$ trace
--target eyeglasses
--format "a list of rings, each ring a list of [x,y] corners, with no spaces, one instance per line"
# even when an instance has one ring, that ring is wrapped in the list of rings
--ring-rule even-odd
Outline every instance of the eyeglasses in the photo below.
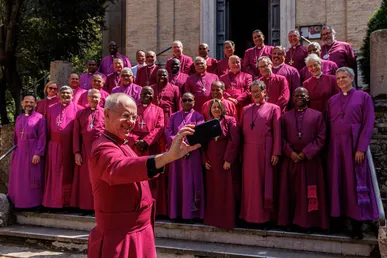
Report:
[[[190,103],[194,101],[193,99],[182,99],[183,104],[184,103],[189,102]]]
[[[52,87],[48,87],[48,90],[53,90],[51,91],[58,90],[58,88]]]

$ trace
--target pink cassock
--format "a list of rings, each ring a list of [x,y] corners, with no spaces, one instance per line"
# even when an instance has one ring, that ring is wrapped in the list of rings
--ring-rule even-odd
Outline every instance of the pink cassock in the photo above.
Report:
[[[244,140],[243,144],[242,187],[242,197],[240,218],[251,223],[265,223],[275,218],[276,197],[273,192],[277,189],[275,169],[271,163],[271,155],[281,156],[281,111],[278,106],[270,103],[265,102],[260,105],[253,104],[244,107],[240,123]]]
[[[207,65],[207,72],[211,73],[216,74],[218,73],[217,68],[217,63],[218,63],[217,59],[209,57],[205,58]],[[190,68],[189,76],[190,75],[195,74],[196,72],[195,68],[194,63],[193,63]]]
[[[100,74],[103,78],[104,81],[106,81],[106,75],[97,71],[93,74],[94,73],[91,73],[87,72],[80,75],[80,87],[83,89],[88,90],[92,88],[92,78],[94,74],[96,74]]]
[[[46,120],[43,115],[34,111],[28,117],[24,114],[19,115],[16,120],[14,134],[14,145],[18,146],[13,152],[9,175],[8,190],[8,197],[16,208],[30,208],[40,206],[42,202],[44,183],[44,177],[46,142],[47,137],[46,126]],[[34,155],[40,156],[40,162],[37,164],[32,164],[32,160]]]
[[[296,88],[301,86],[300,77],[299,73],[297,69],[291,66],[284,63],[277,68],[272,67],[272,72],[275,74],[284,76],[287,80],[290,93],[291,97],[293,92]]]
[[[167,124],[170,116],[174,113],[180,110],[180,92],[178,87],[170,83],[166,83],[168,84],[163,87],[161,87],[156,84],[152,85],[151,87],[152,87],[154,91],[153,104],[154,104],[158,106],[162,109],[164,113],[165,125]]]
[[[264,46],[260,48],[256,47],[253,47],[246,50],[244,55],[243,62],[242,71],[251,74],[253,77],[260,76],[260,74],[256,63],[260,56],[268,56],[271,60],[272,56],[272,51],[274,47],[265,45]]]
[[[120,85],[121,85],[121,80],[120,73],[114,72],[108,75],[104,85],[103,86],[103,90],[110,94],[112,91],[112,89]]]
[[[195,74],[192,75],[188,78],[184,87],[184,92],[191,92],[195,97],[195,104],[194,109],[199,112],[201,111],[201,108],[204,103],[205,102],[210,99],[211,85],[214,81],[219,80],[218,76],[214,74],[205,72],[205,73],[201,75]]]
[[[297,69],[297,71],[300,71],[304,66],[305,68],[305,59],[308,55],[308,51],[306,47],[300,44],[295,47],[290,47],[286,52],[286,56],[285,63]]]
[[[354,159],[356,151],[366,152],[373,133],[375,118],[373,101],[370,95],[365,92],[352,89],[345,94],[339,93],[332,97],[328,102],[328,118],[330,131],[330,135],[327,167],[328,183],[328,193],[330,205],[330,216],[335,217],[345,216],[359,221],[370,220],[374,220],[379,217],[375,194],[370,171],[367,155],[365,153],[365,160],[360,164],[356,164]]]
[[[226,115],[233,117],[238,121],[238,112],[236,107],[234,103],[224,98],[222,98],[221,101],[224,105],[226,110]],[[210,115],[210,105],[213,100],[211,99],[202,104],[201,113],[205,119],[207,122],[207,120],[211,120],[212,118]]]
[[[239,72],[235,74],[230,71],[228,73],[221,76],[220,80],[224,82],[226,90],[225,89],[224,97],[227,98],[231,97],[232,98],[237,99],[243,92],[248,91],[249,91],[249,87],[252,82],[252,77],[249,73]]]
[[[325,74],[335,75],[338,68],[336,64],[336,63],[333,62],[328,60],[321,60],[322,64],[321,68],[324,75]],[[312,77],[312,75],[309,71],[307,67],[305,66],[306,67],[302,68],[300,72],[301,82],[303,82]]]
[[[79,105],[83,107],[87,107],[89,106],[88,99],[88,93],[87,91],[82,94],[83,95],[79,98],[78,105]],[[109,96],[109,93],[108,93],[102,89],[100,89],[101,97],[99,104],[99,106],[103,108],[105,103],[105,99]]]
[[[132,97],[136,102],[138,105],[140,102],[140,98],[142,87],[134,83],[129,84],[131,85],[125,86],[121,85],[117,87],[113,88],[112,93],[124,93]]]
[[[88,257],[131,258],[147,257],[148,258],[156,258],[156,250],[153,230],[154,216],[153,205],[154,201],[151,194],[148,183],[147,156],[138,157],[130,147],[117,137],[106,131],[93,144],[89,161],[90,177],[94,199],[96,226],[90,233],[88,244]],[[128,173],[130,171],[136,173]]]
[[[265,77],[262,77],[258,80],[261,80],[265,82],[267,91],[268,102],[271,103],[275,104],[279,106],[282,112],[285,112],[287,106],[290,98],[290,93],[287,80],[286,77],[272,73],[269,77],[263,78]]]
[[[190,69],[193,62],[192,58],[188,56],[182,54],[181,56],[177,58],[178,57],[173,56],[168,59],[166,63],[165,68],[168,72],[170,75],[172,72],[172,71],[170,67],[170,63],[172,60],[172,59],[176,58],[180,61],[181,65],[180,68],[180,72],[188,74],[190,73]]]
[[[55,104],[59,102],[60,102],[60,98],[56,96],[54,97],[49,99],[47,96],[45,99],[41,100],[37,103],[36,111],[41,114],[46,118],[49,107],[50,107]]]
[[[155,65],[151,66],[144,66],[138,69],[135,83],[143,87],[145,86],[149,86],[155,84],[157,81],[157,74],[158,70],[162,67],[156,66],[158,65]]]
[[[42,205],[51,208],[62,208],[70,204],[71,187],[73,182],[74,166],[75,165],[73,151],[73,132],[74,122],[77,112],[83,108],[71,102],[65,106],[61,103],[58,103],[50,107],[47,116],[48,142],[46,162],[45,185]]]
[[[94,210],[94,204],[90,180],[89,174],[90,172],[88,162],[91,153],[92,143],[97,139],[98,139],[104,130],[104,109],[98,106],[94,110],[88,107],[78,112],[74,121],[73,144],[73,154],[80,153],[82,157],[82,162],[81,166],[75,165],[70,204],[70,206],[79,208],[83,210]]]
[[[84,93],[86,93],[87,96],[87,90],[85,90],[80,87],[77,87],[79,88],[73,89],[73,97],[72,102],[74,103],[78,103],[79,101],[79,100]]]
[[[128,58],[125,56],[121,54],[117,53],[115,56],[109,55],[104,57],[101,62],[99,67],[98,71],[106,75],[106,76],[116,71],[114,70],[113,66],[113,61],[114,57],[120,57],[123,61],[123,66],[126,67],[131,68],[131,64]]]
[[[227,74],[229,71],[229,66],[228,61],[229,63],[229,59],[228,57],[224,57],[224,58],[218,61],[218,75],[220,78],[223,74]]]
[[[338,68],[343,67],[348,67],[353,68],[355,72],[357,67],[353,49],[351,45],[349,43],[336,40],[331,46],[322,45],[321,48],[322,49],[321,56],[322,59],[329,60],[334,62],[337,64]]]
[[[308,108],[303,111],[297,111],[294,109],[282,115],[281,119],[282,123],[282,153],[281,172],[279,178],[280,185],[279,190],[279,206],[277,223],[281,226],[287,226],[294,224],[304,228],[309,228],[316,227],[324,229],[328,229],[329,225],[328,218],[328,206],[326,197],[325,178],[322,162],[322,152],[326,137],[326,127],[324,118],[321,112]],[[297,153],[303,152],[306,158],[300,162],[295,162],[290,158],[293,151]]]
[[[169,81],[170,83],[179,87],[180,93],[182,95],[184,91],[184,85],[187,80],[189,76],[188,74],[179,72],[176,74],[169,74]]]
[[[235,182],[238,182],[240,171],[238,171],[237,160],[239,156],[240,132],[237,122],[237,120],[233,117],[226,116],[219,120],[223,134],[215,139],[211,139],[206,147],[202,148],[202,161],[203,165],[207,162],[211,165],[211,169],[205,171],[206,179],[206,207],[204,219],[204,224],[222,228],[234,228],[236,223],[236,213],[237,215],[236,205]],[[226,170],[223,167],[225,161],[231,163],[231,168]]]
[[[321,112],[324,114],[326,113],[327,109],[328,100],[333,96],[339,92],[339,89],[336,82],[336,77],[332,75],[328,75],[322,74],[320,78],[312,77],[307,80],[303,82],[303,87],[307,89],[309,93],[310,100],[309,107],[316,110]]]

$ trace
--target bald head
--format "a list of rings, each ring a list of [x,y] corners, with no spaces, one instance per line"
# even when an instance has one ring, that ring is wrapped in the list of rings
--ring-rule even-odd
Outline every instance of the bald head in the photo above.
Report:
[[[140,100],[142,104],[148,105],[152,102],[154,94],[153,88],[149,86],[146,86],[142,88],[140,96]]]
[[[307,89],[303,87],[299,87],[294,90],[293,99],[293,103],[296,109],[303,109],[308,106],[307,105],[309,101],[309,93]]]
[[[199,44],[198,51],[199,56],[205,58],[209,57],[208,56],[209,50],[208,44],[204,43],[200,43],[202,44]]]

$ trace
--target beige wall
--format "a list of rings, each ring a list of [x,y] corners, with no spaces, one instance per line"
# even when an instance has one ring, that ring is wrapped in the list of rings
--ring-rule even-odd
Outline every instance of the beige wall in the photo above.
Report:
[[[197,55],[197,48],[200,38],[200,0],[144,0],[140,1],[126,1],[126,26],[127,30],[126,47],[126,54],[135,65],[135,53],[138,49],[151,50],[159,52],[170,46],[173,40],[182,40],[184,47],[184,54],[191,56]],[[170,50],[157,58],[163,63],[172,55],[172,51]]]
[[[323,0],[319,1],[301,0],[296,0],[296,26],[316,25],[323,24],[328,24],[334,27],[337,33],[336,38],[341,41],[346,41],[353,45],[354,49],[356,50],[360,48],[367,29],[367,24],[371,16],[379,7],[382,0]]]

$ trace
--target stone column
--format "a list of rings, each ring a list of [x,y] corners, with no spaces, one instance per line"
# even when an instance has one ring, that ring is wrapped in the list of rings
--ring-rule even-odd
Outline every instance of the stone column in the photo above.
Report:
[[[387,67],[386,63],[387,57],[387,28],[382,30],[378,30],[371,33],[370,38],[370,78],[371,76],[370,85],[370,90],[372,97],[383,96],[386,98],[387,94]]]
[[[280,18],[281,16],[280,25],[280,43],[284,48],[290,47],[290,45],[288,41],[288,32],[293,29],[295,29],[296,17],[296,1],[294,0],[281,0],[280,3]]]
[[[68,85],[68,78],[72,71],[72,63],[64,61],[60,61],[58,60],[50,63],[50,80],[53,80],[59,83],[60,86],[67,85]]]

